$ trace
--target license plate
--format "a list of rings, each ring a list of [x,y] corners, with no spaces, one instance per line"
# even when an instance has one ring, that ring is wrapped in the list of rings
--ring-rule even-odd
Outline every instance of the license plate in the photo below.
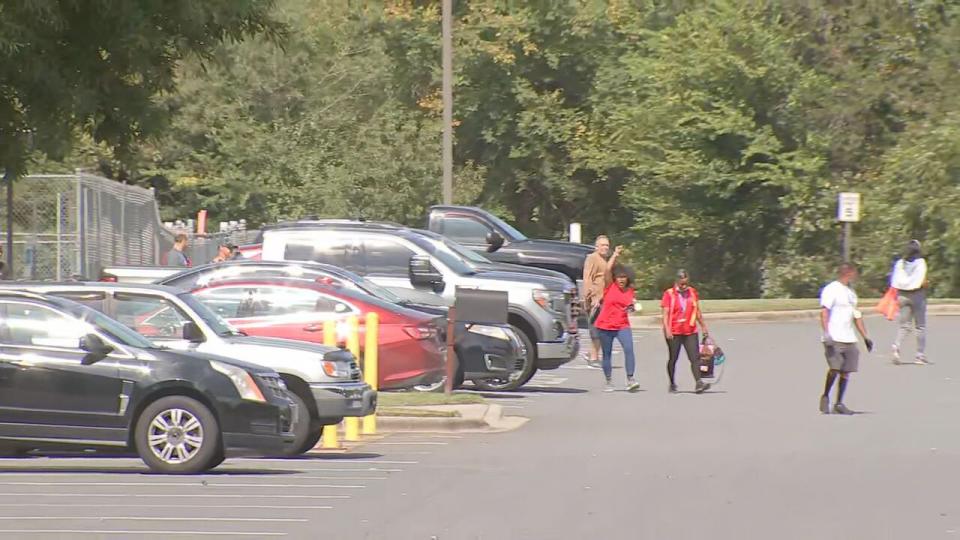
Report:
[[[353,408],[361,408],[362,406],[362,399],[355,399],[350,401],[350,407]]]

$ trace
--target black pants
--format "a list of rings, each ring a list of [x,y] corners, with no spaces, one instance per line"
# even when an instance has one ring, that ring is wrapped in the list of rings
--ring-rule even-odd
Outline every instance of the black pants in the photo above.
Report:
[[[674,335],[672,339],[667,340],[668,350],[668,358],[667,371],[669,378],[671,384],[675,384],[675,371],[677,362],[679,358],[681,347],[685,349],[691,365],[691,370],[695,381],[699,382],[701,378],[700,369],[699,342],[698,333],[687,335]]]

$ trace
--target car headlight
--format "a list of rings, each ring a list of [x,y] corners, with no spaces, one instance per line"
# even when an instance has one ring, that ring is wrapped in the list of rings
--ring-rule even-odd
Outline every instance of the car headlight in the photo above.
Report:
[[[492,338],[505,341],[509,341],[510,337],[506,331],[502,327],[479,325],[471,325],[468,331],[472,333],[486,336]]]
[[[251,374],[242,368],[216,361],[210,361],[210,364],[213,369],[225,375],[234,385],[241,398],[246,400],[262,402],[267,402],[261,391],[254,380]]]
[[[558,301],[562,303],[563,299],[562,293],[560,294],[554,293],[550,291],[542,289],[534,289],[532,292],[533,300],[544,309],[551,312],[558,311],[556,307]]]
[[[343,362],[327,361],[325,360],[320,362],[324,372],[328,377],[337,378],[350,378],[351,372],[349,364]]]

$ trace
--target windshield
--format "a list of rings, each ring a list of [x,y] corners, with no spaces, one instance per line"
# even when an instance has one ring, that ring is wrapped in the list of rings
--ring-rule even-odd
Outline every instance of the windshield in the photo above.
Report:
[[[440,240],[443,244],[444,248],[448,249],[454,253],[467,260],[474,263],[484,265],[493,263],[489,259],[478,253],[454,241],[452,241],[446,238]]]
[[[239,335],[244,335],[218,315],[208,308],[206,305],[199,301],[189,293],[182,293],[177,296],[206,324],[218,335],[222,336]]]
[[[456,274],[463,276],[473,275],[477,273],[477,268],[470,262],[466,260],[461,256],[448,249],[446,249],[442,242],[438,242],[427,236],[420,235],[409,239],[439,260],[443,264]]]
[[[88,322],[94,326],[101,332],[121,344],[144,349],[158,349],[158,346],[139,334],[120,323],[91,308],[80,305],[71,305],[68,309],[72,314]]]
[[[528,239],[524,234],[495,215],[490,214],[489,218],[495,225],[503,230],[509,238],[508,239],[515,241],[524,241]]]
[[[391,303],[395,303],[400,304],[408,302],[388,289],[350,271],[341,269],[340,273],[362,291],[370,295]]]

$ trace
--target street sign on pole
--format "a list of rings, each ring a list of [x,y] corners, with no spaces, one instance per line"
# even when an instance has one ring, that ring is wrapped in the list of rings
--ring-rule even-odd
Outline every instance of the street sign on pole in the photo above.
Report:
[[[861,205],[861,197],[860,193],[852,192],[840,192],[838,200],[838,221],[843,222],[842,243],[842,256],[844,262],[850,262],[851,255],[852,233],[852,223],[860,221]]]
[[[861,193],[851,192],[843,192],[839,194],[838,211],[838,220],[842,222],[847,222],[851,223],[860,221],[861,198]]]

